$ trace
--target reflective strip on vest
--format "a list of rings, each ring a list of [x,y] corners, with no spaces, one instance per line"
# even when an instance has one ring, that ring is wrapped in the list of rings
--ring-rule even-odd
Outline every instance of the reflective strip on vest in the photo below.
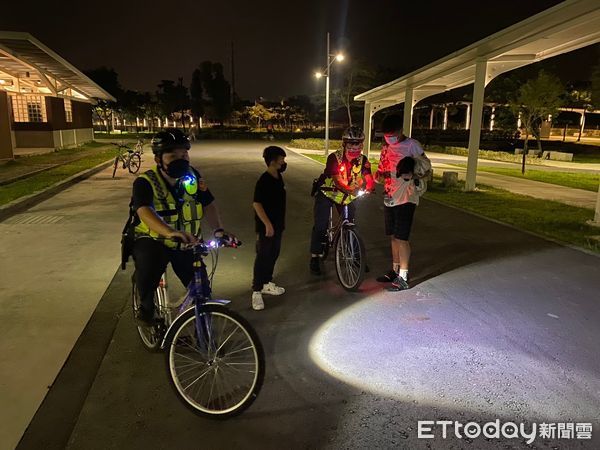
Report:
[[[335,182],[332,177],[327,177],[324,181],[321,187],[327,188],[320,191],[326,196],[337,204],[346,205],[354,201],[357,197],[343,192],[337,189]],[[361,165],[357,166],[360,170],[356,173],[356,177],[352,176],[354,168],[351,168],[351,181],[355,181],[362,178],[363,160],[362,156],[360,164]],[[347,184],[349,184],[347,178],[347,172],[345,169],[342,177]],[[338,166],[342,164],[343,158],[342,160],[338,154],[336,154],[338,161]]]
[[[184,231],[195,234],[199,234],[201,230],[200,221],[203,215],[203,208],[201,203],[196,202],[195,198],[184,191],[180,208],[178,208],[176,200],[155,167],[139,176],[145,179],[151,184],[153,192],[153,202],[156,213],[171,227],[179,231]],[[148,236],[154,239],[161,240],[168,247],[173,248],[177,247],[177,243],[173,241],[165,239],[150,229],[142,220],[135,229],[137,236]],[[194,176],[193,172],[190,171],[190,175]]]

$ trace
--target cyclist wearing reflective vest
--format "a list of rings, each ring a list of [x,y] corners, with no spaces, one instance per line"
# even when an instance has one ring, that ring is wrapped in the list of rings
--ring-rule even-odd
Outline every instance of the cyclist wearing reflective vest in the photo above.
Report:
[[[320,259],[324,252],[322,247],[326,241],[326,231],[328,226],[330,207],[335,206],[339,214],[343,205],[348,205],[348,218],[353,222],[355,214],[355,206],[352,202],[357,198],[358,191],[364,189],[371,192],[374,188],[374,182],[371,172],[371,166],[366,156],[362,154],[363,144],[365,136],[361,128],[353,126],[345,130],[342,137],[342,148],[328,156],[325,169],[317,182],[314,206],[314,225],[312,230],[310,252],[311,250],[310,271],[315,274],[320,274]]]
[[[184,286],[188,285],[193,276],[193,255],[191,251],[181,251],[175,239],[183,243],[194,243],[201,232],[200,221],[204,216],[213,229],[216,237],[224,233],[213,196],[202,179],[199,172],[190,166],[189,157],[190,141],[184,133],[177,129],[167,129],[156,134],[152,140],[152,148],[155,158],[156,166],[139,176],[133,184],[132,208],[136,215],[135,240],[133,251],[136,282],[141,300],[141,307],[137,314],[137,321],[150,326],[154,321],[154,291],[169,262]]]

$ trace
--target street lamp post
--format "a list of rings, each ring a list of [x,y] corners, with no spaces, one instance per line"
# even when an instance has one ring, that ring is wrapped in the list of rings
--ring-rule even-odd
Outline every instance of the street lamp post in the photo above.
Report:
[[[329,102],[330,80],[330,70],[331,64],[335,61],[341,62],[344,58],[343,54],[339,53],[335,55],[330,53],[330,35],[328,31],[327,36],[327,62],[326,67],[324,71],[315,73],[316,78],[326,77],[325,115],[325,156],[328,156],[329,148]]]

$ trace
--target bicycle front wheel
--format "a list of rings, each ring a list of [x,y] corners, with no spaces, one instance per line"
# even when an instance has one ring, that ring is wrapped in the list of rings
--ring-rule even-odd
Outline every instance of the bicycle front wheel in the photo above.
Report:
[[[134,174],[138,172],[140,168],[141,164],[141,159],[139,154],[135,153],[133,153],[129,161],[128,169],[131,174]]]
[[[117,157],[116,156],[113,169],[112,178],[116,177],[115,176],[118,165],[119,158]]]
[[[366,263],[365,247],[360,237],[353,226],[344,226],[341,230],[339,235],[335,244],[335,265],[338,278],[342,286],[349,291],[357,291],[364,278]]]
[[[196,414],[213,418],[226,418],[239,414],[251,405],[258,395],[264,379],[264,353],[260,342],[255,332],[245,319],[224,307],[217,305],[204,305],[199,307],[197,316],[194,307],[188,310],[172,325],[177,328],[170,331],[165,348],[168,375],[177,396]]]

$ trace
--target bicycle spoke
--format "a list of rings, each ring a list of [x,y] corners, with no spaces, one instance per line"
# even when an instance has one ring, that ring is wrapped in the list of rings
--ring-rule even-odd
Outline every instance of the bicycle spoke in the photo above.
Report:
[[[186,387],[183,387],[184,390],[187,390],[198,381],[209,373],[212,369],[212,367],[209,367],[198,377],[191,383]]]
[[[215,354],[217,354],[221,349],[229,340],[237,331],[238,330],[234,330],[223,342],[216,350]]]
[[[173,344],[177,347],[181,347],[188,348],[193,351],[208,359],[210,356],[208,352],[204,353],[200,351],[201,349],[197,346],[193,346],[184,340],[180,340],[182,339],[180,338]],[[179,353],[181,356],[184,356]]]
[[[189,369],[179,372],[180,373],[180,377],[182,384],[184,384],[188,381],[193,379],[197,376],[193,374],[198,372],[196,369],[198,368],[192,368],[194,369]],[[211,368],[209,365],[204,371],[208,370],[209,372]],[[205,375],[201,375],[200,377],[204,376]]]
[[[207,404],[210,404],[210,400],[212,399],[213,388],[214,390],[215,378],[213,374],[213,377],[210,391],[209,392],[209,396]]]
[[[237,353],[248,350],[252,350],[254,347],[250,345],[241,349],[237,349],[229,352],[223,355],[222,358],[225,358]]]
[[[190,361],[190,365],[192,363],[199,363],[198,361],[188,356],[175,352],[173,354],[174,356],[185,360]],[[202,364],[201,362],[200,364]],[[179,368],[179,365],[178,366]]]
[[[208,377],[204,377],[201,382],[197,384],[197,386],[195,390],[195,395],[192,397],[195,398],[202,399],[202,394],[205,390],[205,386],[210,382],[210,378]]]
[[[193,362],[188,362],[184,364],[183,363],[177,364],[177,367],[180,368],[196,367],[200,365],[205,365],[206,363],[207,362],[199,361],[191,361]]]

